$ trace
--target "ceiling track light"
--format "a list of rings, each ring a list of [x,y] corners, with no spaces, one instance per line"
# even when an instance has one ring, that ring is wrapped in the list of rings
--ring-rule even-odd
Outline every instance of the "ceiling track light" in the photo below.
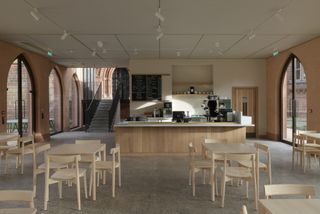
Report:
[[[107,53],[107,49],[106,51],[105,47],[102,51],[103,54]]]
[[[31,10],[30,13],[30,14],[36,21],[40,21],[40,17],[38,13],[38,9],[37,8],[33,8],[32,12]]]
[[[64,32],[61,36],[60,38],[61,40],[65,40],[68,36],[69,35],[67,31],[65,29]]]
[[[256,35],[253,30],[248,34],[248,39],[251,40],[255,38],[256,36]]]
[[[92,56],[95,57],[96,55],[96,53],[95,48],[92,52]]]
[[[162,31],[162,29],[160,25],[158,25],[157,30],[158,33],[161,33]]]
[[[157,35],[156,40],[160,40],[164,35],[164,34],[165,33],[161,32]]]
[[[161,13],[161,9],[160,6],[157,12],[155,12],[155,16],[162,22],[166,19],[164,17]]]

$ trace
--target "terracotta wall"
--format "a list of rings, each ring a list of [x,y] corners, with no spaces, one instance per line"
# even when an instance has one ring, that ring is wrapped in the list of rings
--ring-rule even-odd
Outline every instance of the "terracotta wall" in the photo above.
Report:
[[[320,99],[318,94],[319,92],[320,70],[320,37],[317,38],[305,43],[289,49],[281,53],[275,57],[270,57],[267,61],[267,136],[272,139],[279,140],[281,136],[280,121],[281,121],[280,106],[281,101],[280,98],[281,77],[286,62],[292,53],[300,60],[305,70],[307,82],[307,129],[320,131],[320,125],[319,121],[320,115]]]
[[[63,131],[69,131],[68,124],[68,109],[66,105],[67,101],[67,93],[66,91],[69,87],[70,81],[72,76],[75,71],[55,64],[48,58],[44,56],[34,53],[5,42],[0,41],[0,76],[1,74],[0,83],[0,112],[6,112],[6,98],[7,78],[10,67],[13,62],[21,53],[29,64],[34,79],[35,89],[35,103],[36,113],[35,117],[36,135],[38,140],[48,139],[50,138],[49,131],[49,97],[48,99],[49,89],[48,84],[50,71],[55,67],[58,73],[61,77],[63,83],[62,87],[63,91],[63,102],[64,106],[63,117],[64,122],[63,127]],[[6,132],[6,124],[1,121],[0,126],[0,132]],[[40,117],[43,112],[44,118]]]

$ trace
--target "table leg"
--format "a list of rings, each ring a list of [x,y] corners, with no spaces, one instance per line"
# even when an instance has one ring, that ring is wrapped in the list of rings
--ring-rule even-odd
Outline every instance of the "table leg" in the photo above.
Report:
[[[93,179],[92,183],[93,187],[92,186],[93,195],[92,193],[93,200],[96,200],[96,167],[95,152],[92,157],[92,181]]]

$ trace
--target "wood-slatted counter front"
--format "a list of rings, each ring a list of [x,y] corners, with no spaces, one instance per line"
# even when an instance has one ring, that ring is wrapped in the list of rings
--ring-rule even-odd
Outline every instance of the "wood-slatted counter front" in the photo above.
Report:
[[[236,123],[165,123],[135,122],[129,123],[120,123],[115,125],[116,139],[116,143],[120,144],[122,153],[141,154],[156,153],[160,154],[171,153],[188,153],[188,145],[191,141],[194,143],[198,152],[201,152],[201,144],[205,138],[211,138],[227,140],[227,143],[244,143],[246,136],[246,125],[243,125]]]

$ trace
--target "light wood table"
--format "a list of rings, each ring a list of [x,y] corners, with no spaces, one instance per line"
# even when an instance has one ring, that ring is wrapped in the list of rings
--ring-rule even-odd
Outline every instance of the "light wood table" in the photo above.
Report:
[[[209,152],[213,154],[255,154],[256,156],[256,148],[252,146],[247,144],[237,143],[208,143],[203,146],[209,151],[207,152]],[[213,184],[211,185],[212,191],[212,201],[216,200],[215,199],[215,192],[214,187],[215,189],[215,184]],[[256,157],[256,174],[258,175],[259,173],[258,161],[258,157]],[[259,181],[258,177],[257,178],[257,192],[259,193],[258,189]],[[211,172],[212,176],[214,175],[214,169],[213,168]]]
[[[260,201],[259,199],[259,214],[319,214],[320,212],[320,199],[268,199],[270,200],[265,199],[261,199]]]
[[[314,133],[316,132],[307,132],[305,133],[301,133],[300,135],[305,137],[309,139],[311,139],[320,140],[320,133],[318,132]]]
[[[96,162],[96,154],[100,152],[103,152],[103,160],[106,160],[106,145],[104,144],[97,145],[91,144],[93,145],[75,144],[63,144],[58,146],[54,147],[50,150],[49,150],[47,154],[52,155],[91,155],[92,157],[92,169],[91,167],[92,172],[93,188],[92,187],[93,192],[92,196],[93,200],[96,200],[96,166],[95,168]]]
[[[36,214],[37,210],[38,209],[30,208],[7,208],[5,209],[0,209],[0,214]]]
[[[0,133],[0,142],[6,142],[11,140],[14,139],[19,136],[18,133]]]

